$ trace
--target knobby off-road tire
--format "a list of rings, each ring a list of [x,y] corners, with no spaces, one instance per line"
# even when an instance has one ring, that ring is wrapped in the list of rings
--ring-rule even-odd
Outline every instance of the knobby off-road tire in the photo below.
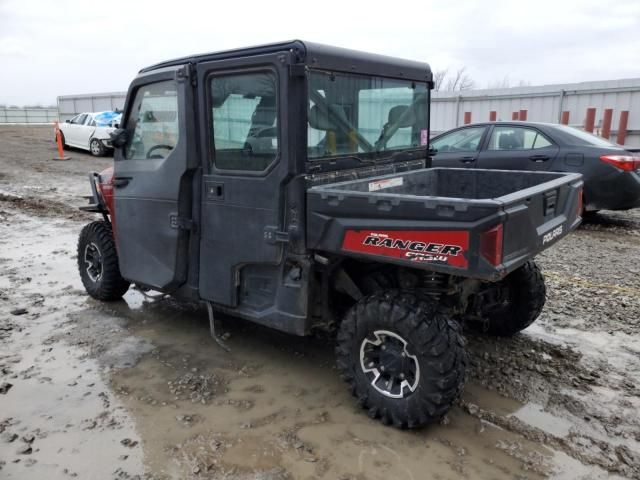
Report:
[[[508,290],[508,300],[504,308],[491,313],[484,324],[484,329],[487,333],[498,336],[512,336],[530,326],[539,316],[544,306],[546,299],[546,288],[543,275],[534,261],[529,261],[521,267],[510,274],[503,280]]]
[[[437,311],[435,304],[417,299],[414,295],[396,290],[372,294],[364,298],[351,308],[341,323],[337,337],[337,364],[353,395],[372,418],[378,418],[385,424],[403,428],[416,428],[439,420],[451,407],[462,391],[465,379],[467,356],[458,324]]]
[[[80,233],[78,244],[78,266],[81,278],[87,293],[93,298],[104,301],[111,301],[121,299],[131,284],[123,279],[120,273],[116,248],[110,223],[103,221],[95,221],[85,226]]]

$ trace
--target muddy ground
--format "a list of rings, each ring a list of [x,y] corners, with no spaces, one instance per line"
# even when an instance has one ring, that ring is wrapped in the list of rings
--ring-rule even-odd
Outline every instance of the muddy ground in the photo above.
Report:
[[[72,160],[56,163],[51,127],[1,126],[0,131],[0,479],[88,479],[173,478],[260,479],[435,479],[640,478],[640,259],[640,212],[604,212],[538,258],[548,284],[548,302],[540,319],[522,334],[510,340],[467,334],[472,360],[471,376],[462,399],[441,424],[418,431],[399,431],[374,422],[359,410],[336,373],[331,339],[295,338],[228,317],[223,319],[231,353],[221,350],[209,337],[205,310],[168,300],[148,300],[132,289],[121,303],[100,304],[85,295],[76,271],[76,237],[89,217],[75,210],[88,190],[87,172],[109,166],[110,158],[96,159],[79,151],[71,151]]]

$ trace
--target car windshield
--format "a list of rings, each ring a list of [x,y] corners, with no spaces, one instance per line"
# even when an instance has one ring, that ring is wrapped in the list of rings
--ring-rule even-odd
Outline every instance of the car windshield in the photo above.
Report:
[[[428,119],[427,84],[409,81],[370,76],[346,74],[311,70],[309,78],[308,119],[308,159],[339,156],[376,157],[386,152],[425,147],[428,141]]]
[[[621,148],[620,146],[592,134],[576,128],[563,125],[557,125],[557,128],[563,132],[574,138],[575,145],[582,145],[612,148]]]

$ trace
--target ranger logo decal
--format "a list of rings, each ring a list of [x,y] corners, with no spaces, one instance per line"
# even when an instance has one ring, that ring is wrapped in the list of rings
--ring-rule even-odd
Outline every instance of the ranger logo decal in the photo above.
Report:
[[[426,263],[440,263],[455,267],[467,268],[468,262],[466,257],[469,241],[469,233],[465,231],[382,231],[360,230],[348,230],[345,235],[342,247],[344,251],[397,258],[411,262]]]

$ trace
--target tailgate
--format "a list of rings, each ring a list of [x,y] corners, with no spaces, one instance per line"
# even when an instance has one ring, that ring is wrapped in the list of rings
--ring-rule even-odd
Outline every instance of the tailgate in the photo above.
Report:
[[[583,182],[579,174],[569,174],[558,179],[496,199],[503,204],[503,210],[506,215],[503,224],[502,266],[509,272],[562,238],[579,225],[581,220]]]
[[[346,256],[469,277],[490,280],[499,279],[563,237],[579,225],[583,182],[580,174],[551,172],[504,171],[495,170],[425,169],[416,171],[311,187],[307,192],[307,222],[306,241],[309,249]]]

